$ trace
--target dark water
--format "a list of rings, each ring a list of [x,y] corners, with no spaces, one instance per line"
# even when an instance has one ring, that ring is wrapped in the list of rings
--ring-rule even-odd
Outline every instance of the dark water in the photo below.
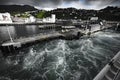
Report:
[[[0,62],[0,80],[93,80],[93,79],[97,74],[109,61],[120,49],[120,33],[118,33],[114,31],[109,30],[104,32],[100,32],[93,34],[89,39],[88,37],[84,37],[83,39],[69,41],[63,40],[55,40],[47,42],[40,43],[36,45],[30,46],[32,47],[25,48],[15,53],[18,55],[7,56],[9,57],[5,58],[1,55]],[[40,32],[41,31],[37,31],[37,27],[34,28],[36,29],[31,29],[29,30],[32,32],[26,31],[25,33],[32,34],[31,32],[36,34]],[[21,33],[19,35],[17,30],[16,32],[16,29],[12,29],[14,30],[12,34],[14,34],[14,36],[23,35],[23,32],[20,32],[21,31],[19,28],[19,33]],[[4,38],[6,36],[0,36],[0,37]],[[1,33],[5,35],[7,34],[5,33]],[[31,30],[35,30],[35,32],[33,31]]]
[[[46,30],[41,30],[37,27],[40,25],[35,25],[37,26],[34,25],[30,25],[32,26],[0,26],[0,42],[8,40],[10,40],[8,33],[8,29],[13,39],[24,37],[33,36],[39,34],[39,35],[42,34],[50,33],[56,31],[54,30],[50,30],[52,31]]]

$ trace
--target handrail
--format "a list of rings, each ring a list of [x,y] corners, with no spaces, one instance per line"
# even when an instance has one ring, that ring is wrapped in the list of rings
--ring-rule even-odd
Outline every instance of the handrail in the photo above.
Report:
[[[120,72],[120,68],[117,72],[117,73],[113,79],[114,80],[116,80]]]
[[[107,65],[103,68],[93,80],[102,80],[105,75],[109,70],[111,65],[113,65],[115,61],[117,61],[119,59],[120,55],[120,50],[111,60]],[[115,75],[117,76],[113,79],[115,80],[116,79],[118,75]],[[117,73],[119,74],[120,73],[120,69]]]

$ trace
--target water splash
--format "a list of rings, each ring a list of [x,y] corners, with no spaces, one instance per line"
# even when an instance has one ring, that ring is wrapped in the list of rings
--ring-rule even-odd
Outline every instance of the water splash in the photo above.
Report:
[[[19,74],[21,74],[23,78],[22,79],[41,80],[92,80],[95,76],[115,54],[120,48],[119,49],[120,43],[120,34],[116,33],[112,31],[108,31],[106,32],[99,32],[92,35],[91,36],[91,37],[78,40],[69,41],[63,40],[56,40],[40,44],[35,45],[26,49],[22,51],[23,50],[19,51],[22,52],[23,56],[14,57],[12,57],[12,56],[6,59],[5,64],[9,65],[8,66],[7,69],[8,71],[3,73],[5,74],[7,73],[11,80],[13,79],[13,78],[13,74],[15,78],[14,79],[20,80],[21,78],[19,77],[15,77]],[[9,67],[11,68],[10,66],[17,68],[19,65],[21,66],[20,70],[16,69],[16,70],[9,71]],[[29,75],[26,77],[24,77],[24,75]],[[3,76],[6,77],[8,76]]]
[[[32,48],[31,48],[28,55],[24,58],[24,64],[23,65],[24,69],[28,68],[26,69],[30,68],[28,69],[33,69],[41,66],[44,61],[44,59],[45,51],[41,51],[39,54],[39,52],[35,52],[37,51],[35,50]]]

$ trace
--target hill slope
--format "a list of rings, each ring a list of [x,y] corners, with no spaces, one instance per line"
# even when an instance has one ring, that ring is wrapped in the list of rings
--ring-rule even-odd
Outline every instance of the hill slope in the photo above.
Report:
[[[31,6],[27,5],[0,5],[0,12],[11,12],[9,13],[16,12],[20,12],[33,11],[37,10],[37,9]]]

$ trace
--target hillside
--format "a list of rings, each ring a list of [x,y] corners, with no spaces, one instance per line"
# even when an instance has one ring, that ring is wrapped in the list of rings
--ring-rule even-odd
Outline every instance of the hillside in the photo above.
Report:
[[[109,6],[105,8],[100,10],[99,11],[97,15],[99,17],[102,19],[114,21],[120,21],[120,8],[118,7]]]
[[[16,12],[20,12],[33,11],[37,10],[37,9],[31,6],[27,5],[0,5],[0,12],[10,12],[11,13]]]
[[[13,15],[18,13],[19,15],[19,13],[23,13],[27,11],[34,11],[36,12],[31,12],[29,13],[38,18],[42,18],[51,16],[51,14],[56,14],[56,18],[59,19],[79,19],[86,20],[90,18],[91,17],[96,16],[103,20],[119,21],[120,21],[120,8],[118,7],[109,6],[103,9],[99,10],[89,10],[81,9],[77,9],[70,7],[72,8],[60,8],[49,11],[42,10],[38,10],[35,8],[31,6],[27,5],[0,5],[0,12],[9,12]]]

